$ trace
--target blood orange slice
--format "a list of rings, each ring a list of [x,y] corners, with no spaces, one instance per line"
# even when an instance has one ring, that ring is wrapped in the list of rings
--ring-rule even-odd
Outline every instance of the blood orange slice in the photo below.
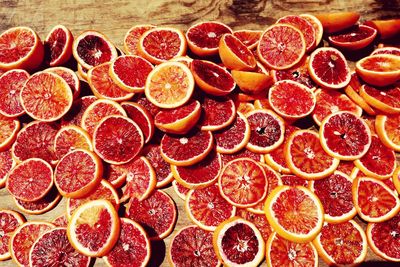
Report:
[[[196,59],[191,62],[190,67],[194,77],[196,84],[205,92],[212,95],[219,96],[227,95],[234,90],[236,85],[234,80],[232,76],[229,71],[222,67],[210,61],[202,60],[198,60]]]
[[[70,30],[66,27],[62,25],[56,25],[51,29],[46,38],[44,44],[45,55],[46,59],[46,63],[52,66],[58,66],[62,65],[68,61],[72,55],[73,36]]]
[[[371,145],[371,132],[368,126],[363,119],[352,113],[346,111],[342,111],[331,114],[324,119],[320,127],[321,144],[326,153],[336,158],[343,160],[353,160],[358,159],[365,155]]]
[[[260,109],[249,112],[246,116],[250,126],[250,139],[246,146],[246,148],[254,152],[259,153],[267,153],[272,151],[278,147],[283,143],[284,137],[285,128],[283,119],[282,119],[272,111],[265,109]]]
[[[213,237],[213,246],[218,258],[226,265],[231,266],[258,266],[264,258],[265,252],[265,243],[260,232],[253,223],[239,217],[234,217],[227,220],[220,224],[214,232]]]
[[[125,183],[127,175],[127,171],[122,167],[124,165],[119,165],[109,164],[104,162],[103,165],[103,179],[104,179],[112,184],[114,188],[120,188]]]
[[[124,202],[132,198],[136,198],[140,201],[147,198],[151,194],[155,188],[157,183],[156,173],[149,160],[142,156],[141,157],[121,166],[121,167],[127,171],[126,185],[123,189],[123,194],[120,201]]]
[[[53,187],[44,197],[36,201],[30,202],[25,201],[14,198],[15,205],[23,212],[27,214],[37,215],[42,214],[54,208],[60,200],[61,199],[61,195],[60,195],[55,187]]]
[[[245,148],[247,144],[250,139],[250,126],[245,116],[238,112],[235,121],[230,126],[225,129],[215,132],[214,134],[216,145],[216,149],[218,153],[232,154],[237,152]]]
[[[356,72],[363,80],[369,84],[377,86],[386,86],[390,85],[394,83],[400,79],[400,57],[394,55],[386,54],[376,55],[366,57],[362,59],[356,63]]]
[[[99,199],[104,199],[109,201],[117,211],[119,207],[119,198],[118,194],[111,184],[105,180],[101,180],[100,184],[95,187],[90,194],[84,197],[80,198],[67,198],[66,207],[68,221],[72,218],[73,213],[82,205],[88,202]]]
[[[303,35],[299,29],[287,24],[274,24],[265,30],[260,39],[257,49],[259,59],[270,68],[280,70],[290,68],[299,62],[303,57],[306,51],[306,43]],[[287,38],[289,36],[292,38]]]
[[[71,125],[81,126],[81,122],[82,116],[84,112],[90,104],[91,104],[98,99],[95,96],[91,95],[87,96],[85,96],[81,98],[76,99],[73,103],[71,108],[68,113],[64,114],[66,115],[61,118],[61,124],[62,126]]]
[[[283,185],[294,186],[299,186],[308,187],[310,182],[310,181],[307,180],[303,178],[299,177],[295,175],[289,174],[285,175],[282,175],[281,177],[282,183]]]
[[[0,211],[0,221],[2,222],[0,228],[1,233],[2,233],[0,237],[0,259],[1,261],[9,259],[11,256],[10,252],[12,248],[9,248],[9,244],[12,237],[12,236],[17,228],[22,224],[23,224],[25,220],[23,216],[17,212],[10,210],[3,209],[1,210]]]
[[[20,69],[33,70],[40,66],[43,60],[44,54],[44,48],[42,43],[38,35],[31,28],[25,27],[15,27],[7,30],[0,34],[0,40],[1,47],[0,52],[0,69],[6,70],[15,69]]]
[[[254,160],[257,162],[264,162],[264,158],[262,154],[259,154],[251,151],[247,149],[243,149],[233,154],[221,154],[221,157],[223,165],[225,165],[229,162],[235,159],[242,158],[249,158]]]
[[[118,103],[111,100],[103,99],[99,99],[94,102],[87,107],[82,116],[81,121],[81,127],[85,130],[92,136],[94,133],[96,127],[102,119],[108,116],[113,115],[119,115],[126,116],[126,112]]]
[[[281,116],[289,120],[293,120],[305,117],[310,114],[314,110],[316,103],[316,99],[314,93],[307,87],[299,83],[289,80],[284,80],[276,82],[269,90],[268,99],[270,104],[273,110]]]
[[[162,110],[155,116],[154,121],[156,127],[161,130],[168,133],[175,134],[185,134],[191,130],[195,126],[201,115],[201,106],[199,101],[189,101],[189,102],[183,106],[172,109],[166,110]]]
[[[315,30],[312,24],[307,20],[306,19],[296,15],[288,15],[278,19],[276,23],[282,24],[286,24],[291,25],[300,30],[304,37],[304,38],[306,45],[306,51],[308,52],[312,50],[312,49],[316,47],[316,35]]]
[[[180,166],[171,165],[171,170],[176,180],[181,184],[187,188],[192,189],[202,188],[207,187],[215,183],[222,168],[222,163],[220,154],[216,153],[215,151],[211,151],[206,158],[199,162],[193,165],[184,167]]]
[[[157,240],[166,238],[172,231],[175,225],[177,217],[177,209],[173,200],[169,195],[160,190],[157,190],[145,200],[141,201],[132,197],[128,204],[126,214],[127,217],[139,223],[145,230],[151,240]]]
[[[121,103],[121,105],[126,112],[128,116],[129,117],[138,125],[141,130],[143,134],[145,139],[145,143],[149,142],[153,136],[154,132],[154,123],[152,115],[150,113],[145,107],[138,103],[132,102],[125,102]]]
[[[388,54],[400,56],[400,48],[394,47],[382,47],[374,50],[371,54],[372,55]]]
[[[377,88],[367,85],[362,85],[360,92],[360,96],[365,99],[366,102],[373,107],[384,113],[395,114],[400,113],[400,86],[398,85],[389,86],[384,88]]]
[[[158,107],[163,108],[175,108],[183,105],[188,102],[192,95],[194,90],[194,78],[189,68],[182,63],[170,61],[160,64],[151,71],[147,78],[144,91],[146,96],[149,101]]]
[[[90,263],[90,257],[85,256],[81,254],[73,248],[68,240],[67,235],[67,230],[64,228],[55,228],[48,231],[39,237],[33,245],[29,253],[29,260],[30,266],[79,266],[88,267]]]
[[[178,166],[188,166],[193,165],[203,160],[212,150],[214,141],[212,133],[208,131],[201,131],[195,130],[182,137],[165,134],[162,139],[160,145],[161,151],[161,155],[165,160],[171,164]]]
[[[93,136],[93,143],[94,151],[106,162],[112,164],[124,164],[136,157],[141,150],[144,144],[144,137],[138,125],[132,120],[124,116],[112,115],[102,119],[96,127]]]
[[[394,217],[384,222],[376,223],[369,223],[366,230],[366,234],[369,245],[373,252],[383,259],[394,262],[400,262],[400,253],[398,245],[398,236],[400,233],[400,216],[399,214]]]
[[[306,243],[314,239],[319,233],[322,227],[324,218],[324,212],[323,207],[318,197],[309,190],[302,186],[292,187],[284,185],[274,189],[267,198],[265,205],[265,212],[268,220],[274,230],[282,237],[290,241],[301,243]],[[291,218],[296,218],[296,221],[295,221]]]
[[[261,233],[265,242],[266,242],[273,231],[267,220],[265,215],[264,212],[261,214],[256,214],[245,209],[237,209],[236,211],[236,215],[248,221],[253,223]]]
[[[232,70],[231,73],[233,78],[240,90],[247,94],[253,95],[262,94],[267,91],[273,82],[271,75],[269,73],[244,71]]]
[[[311,55],[309,62],[309,72],[314,82],[321,86],[325,88],[332,89],[339,89],[344,87],[348,85],[351,79],[350,70],[346,59],[342,53],[338,50],[334,48],[326,47],[316,49]]]
[[[286,266],[297,266],[295,265],[303,266],[318,267],[318,255],[316,249],[312,243],[299,243],[292,241],[287,240],[280,236],[274,232],[270,236],[267,242],[266,247],[266,252],[267,266],[273,267]]]
[[[17,137],[17,135],[20,129],[20,123],[18,119],[11,118],[5,117],[4,116],[0,114],[0,131],[1,129],[0,136],[0,151],[4,151],[8,149],[13,144]]]
[[[110,66],[109,74],[113,81],[121,88],[126,91],[135,93],[144,91],[145,83],[148,75],[153,69],[152,64],[143,58],[138,56],[133,56],[127,55],[125,56],[121,56],[115,59]]]
[[[396,151],[396,152],[400,152],[400,130],[398,126],[399,124],[400,126],[400,114],[396,115],[378,115],[377,114],[375,123],[376,129],[376,131],[382,143],[386,146]]]
[[[186,211],[190,219],[197,225],[201,228],[208,231],[214,231],[219,224],[235,215],[237,207],[233,206],[222,197],[219,191],[218,185],[215,184],[208,187],[201,189],[190,190],[186,198],[185,205]]]
[[[253,70],[256,66],[256,59],[253,53],[236,37],[232,34],[224,34],[221,38],[219,44],[219,53],[221,60],[225,67],[229,69],[240,70]]]
[[[183,200],[185,200],[187,195],[190,190],[179,183],[175,180],[173,181],[172,182],[172,186],[177,196]]]
[[[311,191],[315,193],[320,200],[323,206],[325,212],[324,217],[325,221],[331,223],[341,223],[349,220],[353,218],[357,213],[357,212],[353,204],[352,191],[352,180],[349,176],[337,171],[336,171],[327,178],[315,181],[311,181],[310,186]]]
[[[362,86],[361,82],[356,72],[351,73],[351,79],[349,85],[345,87],[344,91],[348,97],[352,100],[358,105],[368,114],[372,116],[376,114],[375,110],[360,96],[360,90]]]
[[[58,159],[59,159],[69,152],[78,149],[84,149],[88,150],[93,151],[93,148],[90,136],[82,129],[79,126],[70,125],[61,128],[56,135],[54,145],[54,150]]]
[[[234,121],[236,113],[236,108],[233,100],[226,98],[212,98],[204,96],[202,103],[201,102],[202,108],[202,114],[199,123],[201,130],[206,131],[213,131],[220,130],[230,125]]]
[[[55,169],[54,176],[54,181],[57,188],[61,195],[72,198],[79,198],[91,192],[101,182],[102,168],[102,163],[98,156],[93,152],[81,149],[78,149],[70,152],[60,159]]]
[[[120,232],[120,220],[114,206],[108,200],[100,199],[96,200],[90,201],[80,206],[74,213],[68,224],[67,231],[68,239],[73,247],[82,254],[93,257],[103,256],[110,252],[118,240]]]
[[[396,156],[393,150],[387,147],[381,142],[377,136],[372,136],[372,142],[370,147],[367,153],[361,158],[353,162],[366,176],[375,178],[380,179],[384,179],[388,178],[392,176],[395,170],[396,166]]]
[[[262,31],[256,30],[250,30],[245,29],[241,30],[237,30],[233,32],[233,36],[234,36],[242,42],[248,49],[252,50],[257,47],[258,43],[262,33]]]
[[[255,161],[249,158],[239,158],[229,162],[224,166],[218,179],[218,184],[222,197],[226,199],[231,204],[237,207],[244,208],[253,206],[264,199],[266,195],[268,187],[268,182],[266,178],[266,174],[262,166]]]
[[[16,164],[16,162],[12,157],[12,155],[11,150],[8,150],[0,152],[0,188],[2,188],[5,186],[8,174],[12,168],[14,168]]]
[[[73,55],[76,60],[80,65],[88,70],[93,67],[101,64],[107,62],[114,60],[117,56],[117,51],[114,45],[109,41],[107,37],[100,33],[95,31],[85,31],[76,38],[73,43]]]
[[[195,54],[199,56],[208,56],[218,54],[218,49],[220,40],[223,34],[231,34],[232,30],[226,25],[220,22],[212,21],[206,22],[201,22],[191,26],[186,33],[186,37],[190,50]]]
[[[33,159],[28,159],[22,162],[12,169],[8,175],[6,183],[6,187],[10,194],[16,198],[25,201],[34,201],[38,200],[42,198],[49,192],[52,187],[53,183],[53,172],[52,168],[49,163],[41,159],[35,158],[31,158]]]
[[[363,177],[354,178],[352,190],[353,196],[353,201],[359,216],[364,220],[368,222],[382,222],[390,219],[397,215],[400,209],[400,200],[390,188],[385,184],[383,182],[373,178]]]
[[[138,50],[139,54],[149,61],[154,64],[160,64],[169,60],[173,58],[185,55],[187,47],[186,39],[183,33],[179,30],[174,28],[166,27],[156,27],[150,29],[142,34],[139,40],[138,45]]]
[[[356,25],[348,29],[343,32],[329,36],[328,38],[331,44],[339,48],[346,50],[357,50],[365,48],[373,42],[377,34],[377,30],[371,27],[364,25]]]
[[[14,69],[4,73],[0,77],[0,114],[4,116],[11,117],[16,117],[20,116],[25,113],[25,111],[22,106],[20,100],[20,92],[24,84],[29,77],[29,73],[24,70]]]
[[[362,108],[356,104],[351,100],[346,95],[336,91],[324,89],[318,89],[315,93],[316,101],[316,105],[314,111],[312,112],[314,121],[318,125],[320,125],[324,118],[333,113],[340,111],[347,111],[352,112],[361,118],[362,112]]]
[[[309,14],[300,14],[299,16],[304,19],[308,21],[313,27],[315,31],[315,34],[316,42],[315,46],[318,46],[322,39],[323,35],[323,27],[320,21],[316,16]]]
[[[58,75],[65,80],[71,89],[71,90],[73,94],[73,99],[77,99],[80,95],[81,89],[80,81],[77,75],[74,71],[68,68],[64,67],[53,67],[43,70],[46,72],[50,72]]]
[[[156,26],[148,24],[144,24],[142,25],[136,25],[130,28],[127,32],[124,38],[124,50],[126,54],[133,55],[138,55],[138,44],[141,36],[147,31],[156,27]]]
[[[12,258],[18,266],[30,266],[29,255],[30,250],[35,242],[41,235],[50,230],[54,228],[54,225],[50,223],[42,221],[30,221],[24,223],[17,228],[11,237],[9,244]]]
[[[136,266],[146,266],[150,259],[151,252],[150,251],[150,242],[144,229],[137,223],[127,218],[120,218],[120,233],[119,238],[116,244],[112,250],[106,255],[103,258],[107,265],[111,267],[124,266],[128,266],[133,264]]]
[[[324,223],[320,233],[313,242],[321,258],[329,265],[356,265],[363,262],[366,258],[368,245],[365,233],[362,227],[353,220],[349,220],[338,224],[328,223]]]
[[[72,106],[73,97],[71,89],[65,80],[58,75],[48,72],[38,72],[31,76],[25,83],[20,93],[21,103],[22,106],[28,115],[37,120],[46,121],[56,121],[65,115]]]
[[[220,262],[217,257],[214,251],[212,244],[212,233],[204,230],[198,227],[199,226],[190,225],[180,229],[174,236],[169,247],[168,254],[168,259],[171,265],[175,267],[196,266],[206,266],[215,267],[220,266]]]
[[[169,163],[165,161],[161,155],[161,149],[159,145],[151,144],[146,146],[143,150],[143,156],[145,156],[153,167],[156,173],[157,183],[156,187],[157,186],[158,188],[163,187],[170,183],[174,178],[172,172],[171,173],[171,168]]]

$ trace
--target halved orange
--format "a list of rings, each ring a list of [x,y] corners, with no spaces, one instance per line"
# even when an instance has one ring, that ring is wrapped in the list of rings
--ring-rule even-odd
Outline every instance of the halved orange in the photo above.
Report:
[[[138,44],[141,36],[147,31],[156,27],[156,26],[149,24],[143,24],[139,25],[135,25],[130,28],[125,35],[123,45],[124,43],[124,50],[126,54],[131,55],[138,55]]]
[[[257,46],[262,33],[262,31],[258,30],[253,30],[243,29],[241,30],[237,30],[233,32],[233,36],[234,36],[240,40],[248,49],[253,50]]]
[[[219,54],[223,64],[227,68],[233,70],[251,70],[255,68],[257,62],[255,57],[253,53],[237,38],[231,34],[224,34],[221,38],[219,44]]]
[[[394,55],[386,54],[382,54],[380,55],[374,55],[366,57],[360,60],[356,64],[356,72],[363,80],[369,84],[377,86],[385,86],[390,85],[400,80],[400,57]]]

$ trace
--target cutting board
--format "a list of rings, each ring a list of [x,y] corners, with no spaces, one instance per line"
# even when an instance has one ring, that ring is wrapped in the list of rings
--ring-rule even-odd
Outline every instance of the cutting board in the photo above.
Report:
[[[223,22],[235,29],[249,29],[262,30],[284,15],[293,14],[344,11],[356,11],[361,13],[362,20],[373,19],[381,19],[398,17],[400,13],[400,0],[382,0],[378,1],[368,0],[305,0],[301,1],[291,0],[232,0],[228,1],[214,0],[186,0],[150,1],[146,0],[124,1],[67,0],[63,1],[17,0],[1,0],[0,7],[0,32],[14,26],[30,26],[44,39],[51,28],[57,24],[62,24],[70,28],[75,36],[85,30],[93,29],[100,31],[109,37],[116,45],[121,47],[124,35],[129,28],[136,24],[150,23],[157,25],[172,26],[184,30],[198,21],[215,20]],[[149,266],[168,266],[165,256],[165,252],[170,242],[171,236],[163,241],[153,244],[152,260]],[[173,197],[177,205],[179,214],[174,233],[185,225],[192,224],[184,210],[183,201],[177,197],[172,187],[163,189]],[[28,220],[52,220],[65,211],[65,200],[63,199],[54,209],[42,215],[30,215],[24,214]],[[0,209],[18,209],[5,189],[0,189]],[[382,265],[377,257],[369,249],[367,261],[363,266],[371,266]],[[14,266],[13,261],[0,262],[0,266]],[[94,266],[106,266],[101,259],[97,259]],[[320,266],[327,265],[320,260]]]

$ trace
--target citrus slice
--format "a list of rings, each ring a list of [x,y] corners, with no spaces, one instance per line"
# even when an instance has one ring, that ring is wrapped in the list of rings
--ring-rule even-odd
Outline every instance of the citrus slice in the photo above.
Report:
[[[176,134],[185,134],[191,130],[195,126],[201,115],[201,106],[199,101],[193,100],[182,106],[172,109],[162,110],[155,116],[154,121],[155,126],[159,129],[167,133]]]
[[[185,200],[187,195],[190,190],[179,183],[175,180],[173,181],[172,182],[172,186],[177,196],[183,200]]]
[[[111,251],[106,255],[103,258],[107,265],[111,267],[124,266],[128,266],[134,263],[135,266],[146,266],[150,259],[151,251],[150,242],[144,229],[137,223],[127,218],[120,218],[120,233],[119,238],[117,242]]]
[[[77,74],[81,80],[87,81],[87,73],[89,69],[87,69],[80,64],[78,62],[77,67]]]
[[[161,155],[161,149],[159,145],[152,144],[148,144],[150,145],[145,146],[142,153],[144,157],[149,160],[149,161],[156,173],[157,183],[156,187],[160,188],[165,186],[171,182],[174,178],[172,173],[171,170],[170,164],[164,160],[164,159]]]
[[[212,21],[205,22],[201,22],[193,25],[186,31],[186,37],[188,45],[191,51],[195,54],[199,56],[207,56],[214,55],[218,54],[218,50],[220,39],[223,34],[231,34],[232,30],[226,25],[220,22]]]
[[[228,70],[210,61],[196,59],[191,62],[190,67],[193,74],[194,79],[197,85],[205,92],[211,95],[220,96],[227,95],[234,90],[236,85],[234,80],[232,76]]]
[[[382,222],[390,219],[397,215],[400,209],[400,200],[390,188],[385,184],[383,182],[373,178],[363,177],[354,178],[352,190],[353,196],[353,201],[359,216],[364,220],[368,222]]]
[[[370,147],[367,153],[361,158],[353,162],[366,176],[379,179],[385,179],[391,177],[394,173],[396,166],[396,156],[393,150],[385,146],[384,145],[377,136],[372,136],[372,142]]]
[[[338,224],[330,223],[325,222],[320,233],[313,242],[321,258],[329,265],[356,265],[363,262],[366,259],[368,246],[366,235],[362,227],[353,220],[349,220]]]
[[[160,147],[161,149],[161,155],[165,160],[171,164],[178,166],[188,166],[193,165],[203,160],[212,150],[214,141],[212,133],[208,131],[202,131],[196,130],[191,132],[184,136],[175,136],[167,134],[164,135],[161,141]]]
[[[55,169],[54,176],[54,182],[61,195],[72,198],[78,198],[84,196],[94,190],[94,189],[101,181],[102,169],[102,162],[96,154],[90,151],[82,149],[78,149],[68,153],[60,159]]]
[[[146,96],[149,101],[158,107],[163,108],[175,108],[183,105],[188,102],[194,90],[194,81],[193,76],[189,68],[182,63],[176,62],[165,62],[154,68],[150,73],[147,78],[144,91]]]
[[[362,86],[360,81],[356,72],[351,73],[351,79],[349,85],[344,88],[344,91],[348,97],[358,105],[368,114],[372,116],[376,114],[375,110],[360,96],[360,90]]]
[[[303,35],[299,29],[287,24],[274,24],[267,28],[263,33],[260,39],[257,49],[257,53],[260,60],[269,67],[278,70],[287,69],[298,63],[303,57],[306,51],[306,43]]]
[[[292,241],[287,240],[280,236],[274,232],[270,236],[266,244],[266,262],[268,267],[291,266],[310,266],[318,267],[318,255],[316,249],[312,243],[299,243]]]
[[[10,239],[9,243],[11,255],[12,258],[18,266],[29,266],[29,254],[30,250],[34,243],[41,235],[50,230],[54,228],[54,225],[50,223],[42,221],[30,221],[22,224],[15,230]]]
[[[174,28],[166,27],[156,27],[148,30],[142,34],[139,40],[138,45],[138,50],[139,54],[149,61],[154,64],[160,64],[169,60],[173,58],[185,55],[187,47],[186,39],[183,33],[179,30]]]
[[[153,69],[152,64],[143,58],[138,56],[126,55],[117,58],[111,63],[110,67],[109,74],[112,79],[119,87],[128,92],[138,93],[144,91],[145,83],[148,75]]]
[[[224,34],[221,38],[219,44],[219,54],[222,62],[226,68],[233,70],[253,70],[256,66],[256,59],[253,53],[236,37],[232,34]]]
[[[101,199],[90,201],[80,206],[74,213],[68,224],[67,231],[68,239],[73,247],[82,254],[87,256],[94,257],[103,256],[110,252],[116,243],[117,243],[120,232],[120,221],[117,213],[113,205],[108,200]]]
[[[241,30],[237,30],[233,32],[233,36],[234,36],[239,40],[250,50],[252,50],[257,47],[258,43],[262,33],[262,31],[258,30],[252,30],[245,29]]]
[[[126,209],[126,216],[140,224],[145,230],[151,240],[158,240],[166,238],[173,231],[177,217],[177,209],[173,200],[169,195],[160,190],[155,190],[147,199],[140,201],[135,198],[131,198]]]
[[[70,243],[67,237],[67,228],[58,227],[50,230],[46,232],[38,238],[32,247],[29,253],[29,260],[30,266],[77,266],[88,267],[90,264],[90,257],[83,255],[73,248]]]
[[[297,82],[289,80],[283,80],[275,83],[270,89],[268,95],[268,99],[271,106],[274,111],[279,115],[289,120],[293,120],[305,117],[309,115],[314,110],[316,103],[316,99],[314,93],[307,87]]]
[[[329,33],[339,32],[340,31],[348,28],[356,24],[360,17],[360,14],[356,12],[331,12],[327,13],[320,13],[315,15],[320,21],[323,26],[324,32]]]
[[[12,248],[9,248],[10,241],[15,231],[19,226],[23,224],[25,220],[23,216],[17,212],[10,210],[9,210],[4,209],[0,210],[0,220],[2,223],[0,227],[0,232],[1,230],[2,234],[0,238],[0,261],[6,260],[10,258],[11,256],[10,252]]]
[[[319,89],[315,90],[316,104],[315,108],[312,113],[313,119],[317,125],[320,125],[324,118],[333,113],[340,111],[347,111],[352,112],[358,116],[361,117],[363,111],[361,107],[356,104],[346,95],[336,91],[325,89]]]
[[[58,75],[48,72],[38,72],[31,76],[25,83],[20,93],[21,104],[28,115],[37,120],[46,121],[56,121],[65,115],[72,106],[73,98],[71,89],[65,80]]]
[[[283,143],[284,137],[285,128],[283,119],[270,110],[264,109],[260,109],[249,112],[246,116],[250,126],[250,139],[246,146],[246,148],[256,153],[267,153],[272,151],[278,147]]]
[[[400,130],[398,126],[399,124],[400,126],[400,114],[396,114],[398,115],[378,115],[377,114],[375,123],[376,129],[376,131],[382,143],[386,146],[396,151],[396,152],[400,152]]]
[[[306,243],[314,239],[319,233],[323,225],[324,215],[323,207],[318,197],[308,189],[300,186],[292,187],[284,185],[283,186],[279,186],[272,191],[267,198],[265,205],[265,213],[269,222],[274,230],[282,237],[293,242]]]
[[[258,266],[264,258],[265,252],[265,243],[261,234],[254,224],[239,217],[234,217],[227,220],[220,224],[214,232],[213,237],[213,246],[218,258],[227,266]]]
[[[236,108],[233,100],[228,98],[221,97],[219,98],[204,96],[201,103],[202,109],[202,114],[199,123],[201,130],[206,131],[213,131],[220,130],[230,125],[235,119],[236,112]]]
[[[185,208],[188,215],[191,220],[197,225],[201,228],[208,231],[214,231],[219,224],[235,215],[237,207],[233,206],[222,197],[219,191],[218,185],[215,184],[205,188],[190,190],[186,197],[185,204]]]
[[[0,114],[0,127],[1,131],[0,136],[0,151],[4,151],[8,149],[13,144],[17,137],[20,129],[20,123],[18,119],[14,118],[9,118],[4,116]]]
[[[20,116],[25,113],[25,111],[22,106],[20,100],[20,92],[24,84],[29,77],[29,73],[24,70],[18,69],[14,69],[6,72],[0,76],[0,114],[7,117],[16,117]]]
[[[72,52],[73,36],[70,30],[66,27],[62,25],[56,25],[51,29],[46,38],[44,42],[45,55],[46,59],[46,63],[53,67],[62,65],[68,61],[72,57]]]
[[[360,158],[366,154],[371,144],[371,133],[370,129],[363,119],[353,113],[345,111],[339,111],[328,116],[322,121],[319,132],[321,139],[321,144],[326,153],[336,158],[343,160],[355,160]]]
[[[101,64],[107,62],[114,60],[117,56],[117,51],[114,45],[110,42],[108,38],[101,33],[94,31],[85,31],[75,38],[73,45],[73,55],[77,62],[83,67],[88,70],[93,67]]]
[[[383,259],[394,262],[400,262],[400,254],[398,245],[398,236],[400,233],[399,225],[400,223],[400,215],[396,215],[395,217],[384,222],[376,223],[370,223],[367,225],[366,234],[369,246],[374,253]]]
[[[49,72],[54,73],[58,75],[65,80],[71,89],[71,90],[73,94],[73,99],[77,99],[80,95],[81,89],[80,81],[77,74],[72,70],[68,68],[64,67],[54,67],[43,70],[46,72]]]
[[[370,105],[376,109],[383,112],[383,113],[396,114],[400,113],[400,86],[398,85],[389,86],[384,88],[377,88],[367,85],[362,85],[360,92],[360,96]]]
[[[242,113],[238,112],[235,121],[229,126],[225,129],[215,132],[214,136],[216,144],[216,148],[217,152],[227,154],[232,154],[237,152],[245,148],[247,144],[250,139],[250,125],[245,117]]]
[[[352,50],[350,51],[362,49],[366,47],[372,43],[377,35],[377,30],[371,27],[364,25],[354,25],[354,26],[344,31],[337,34],[331,35],[328,38],[331,44],[336,47],[346,50]]]
[[[44,197],[38,200],[33,202],[20,200],[16,198],[13,198],[14,201],[19,210],[26,214],[37,215],[42,214],[54,208],[58,203],[61,199],[61,195],[60,195],[55,187],[53,187]]]
[[[231,73],[234,80],[238,87],[245,93],[252,95],[262,94],[267,91],[270,86],[272,85],[273,81],[271,76],[269,73],[244,71],[236,70],[232,70]]]
[[[132,120],[127,117],[116,115],[111,115],[102,119],[96,127],[93,136],[93,147],[98,156],[108,163],[113,164],[124,164],[135,158],[141,151],[144,144],[144,137],[138,125]]]
[[[44,48],[42,42],[37,34],[31,28],[27,27],[12,27],[0,34],[0,40],[1,47],[0,52],[0,69],[6,70],[15,69],[20,69],[33,70],[40,66],[43,60],[44,56]]]
[[[11,150],[8,150],[0,152],[0,188],[2,188],[4,187],[6,183],[7,177],[11,169],[15,167],[16,163],[12,156]]]
[[[240,217],[254,224],[256,227],[261,233],[265,242],[266,242],[273,231],[267,220],[265,215],[264,212],[261,214],[257,214],[250,211],[246,209],[237,209],[236,212],[236,216]]]
[[[6,187],[10,194],[16,198],[25,201],[34,201],[38,200],[42,198],[49,192],[52,187],[53,183],[53,170],[50,164],[45,161],[41,159],[35,158],[25,160],[12,169],[8,175],[6,183]]]
[[[283,185],[294,186],[298,186],[309,187],[309,184],[312,182],[310,181],[295,175],[290,174],[286,174],[281,176],[282,183]]]
[[[255,205],[264,199],[267,193],[268,186],[268,182],[266,178],[266,174],[262,166],[255,161],[249,158],[239,158],[229,162],[224,166],[218,179],[218,184],[222,197],[226,199],[231,204],[237,207],[244,208],[250,207]]]
[[[212,244],[212,233],[204,230],[198,227],[199,226],[190,225],[182,228],[174,235],[171,241],[170,245],[168,249],[168,260],[171,266],[175,267],[196,266],[204,266],[215,267],[220,266],[220,262],[217,257],[214,251]]]
[[[179,166],[171,165],[171,170],[175,178],[179,183],[187,188],[191,189],[195,189],[207,187],[215,183],[219,175],[222,168],[222,163],[220,154],[216,153],[215,151],[211,151],[206,158],[199,162],[193,165],[189,166]]]
[[[62,126],[71,125],[81,126],[81,122],[82,116],[85,111],[90,104],[91,104],[98,99],[95,96],[91,95],[87,96],[86,96],[76,99],[73,103],[70,109],[61,119],[61,124]]]
[[[346,60],[343,54],[338,50],[334,48],[328,47],[324,47],[316,49],[311,55],[309,62],[309,72],[314,82],[321,86],[325,88],[332,89],[339,89],[344,87],[348,85],[350,81],[351,77],[350,73],[350,69]]]
[[[145,143],[148,143],[151,139],[154,133],[154,124],[152,115],[147,111],[145,107],[138,103],[132,102],[122,102],[121,105],[126,112],[128,116],[129,117],[138,125],[141,130],[143,134],[145,139]]]
[[[369,84],[377,86],[386,86],[390,85],[394,83],[400,79],[400,57],[394,55],[384,54],[382,55],[375,55],[366,57],[360,60],[356,64],[356,72],[363,80]]]
[[[310,182],[310,187],[311,191],[317,195],[321,202],[323,206],[325,214],[324,215],[324,221],[331,223],[341,223],[349,220],[353,218],[357,213],[357,212],[353,204],[352,191],[352,180],[349,176],[337,171],[336,170],[333,174],[324,179],[319,180]]]
[[[382,47],[374,50],[371,54],[371,56],[373,55],[388,54],[400,56],[400,48],[394,47]]]
[[[156,27],[156,26],[148,24],[143,24],[141,25],[135,25],[130,28],[127,32],[124,38],[124,43],[123,41],[124,49],[125,53],[131,55],[137,55],[139,54],[138,49],[138,44],[141,36],[147,31]]]
[[[315,37],[316,41],[315,46],[318,46],[322,39],[323,35],[323,27],[320,21],[316,16],[309,14],[300,14],[299,16],[302,18],[307,20],[313,26],[315,33]]]
[[[69,152],[78,149],[84,149],[88,150],[93,151],[93,148],[90,136],[82,129],[80,127],[73,125],[68,125],[70,126],[65,126],[60,129],[56,135],[54,145],[54,150],[58,159],[59,159]]]

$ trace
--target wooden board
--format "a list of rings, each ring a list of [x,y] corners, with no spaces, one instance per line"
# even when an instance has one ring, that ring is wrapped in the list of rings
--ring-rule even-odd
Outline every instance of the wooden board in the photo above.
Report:
[[[0,33],[10,27],[24,25],[32,27],[37,32],[43,40],[50,29],[57,24],[63,24],[71,29],[75,36],[84,30],[93,29],[100,31],[107,35],[116,45],[121,46],[124,35],[132,25],[146,23],[173,26],[184,30],[193,23],[205,20],[216,20],[224,22],[234,29],[264,29],[278,18],[285,15],[293,14],[343,11],[357,11],[361,13],[363,20],[370,19],[381,19],[398,17],[400,13],[400,0],[385,1],[361,0],[305,0],[301,1],[293,0],[231,0],[227,1],[215,0],[185,0],[151,1],[145,0],[127,1],[110,1],[76,0],[54,1],[26,0],[22,1],[14,0],[2,0],[0,6]],[[163,242],[157,243],[153,250],[153,260],[149,266],[168,266],[164,257],[170,241],[170,237]],[[179,212],[176,230],[190,223],[183,208],[183,201],[178,198],[173,191],[172,186],[164,190],[173,197],[177,204]],[[65,200],[62,200],[56,208],[45,214],[38,216],[26,216],[28,220],[46,220],[50,221],[65,211]],[[5,189],[0,189],[0,209],[18,209]],[[368,256],[368,266],[375,266],[377,258],[370,250]],[[15,266],[10,260],[6,262],[0,262],[0,266]],[[105,266],[101,259],[97,259],[95,266]],[[326,265],[320,259],[320,267]]]

